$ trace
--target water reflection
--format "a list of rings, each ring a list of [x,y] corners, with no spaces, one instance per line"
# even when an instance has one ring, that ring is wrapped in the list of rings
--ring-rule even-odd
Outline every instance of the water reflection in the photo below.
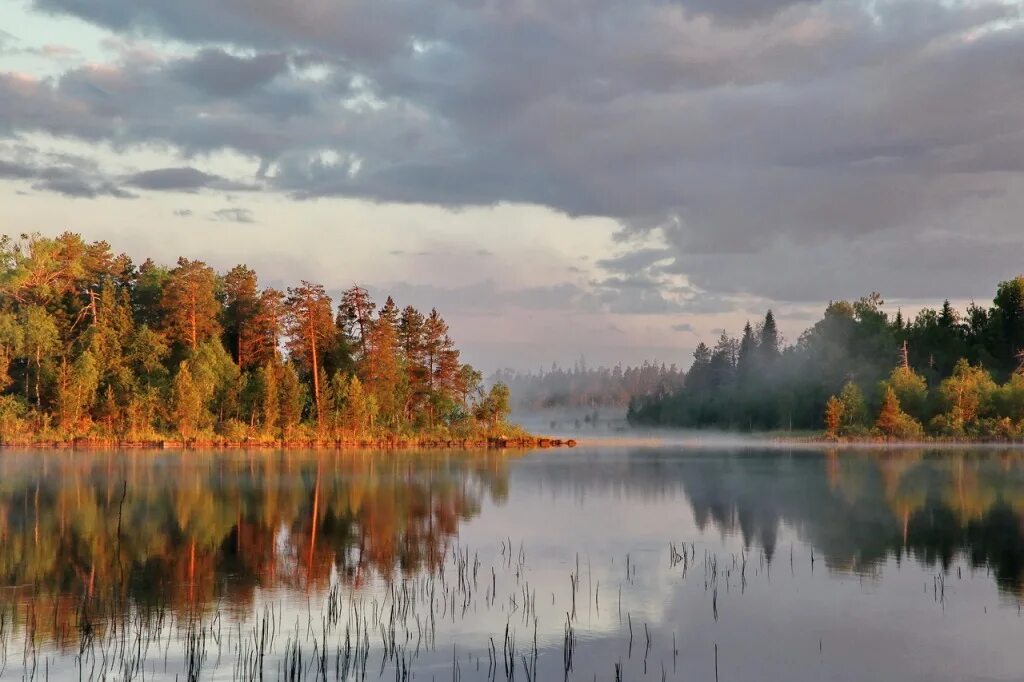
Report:
[[[566,613],[581,595],[566,601],[567,573],[575,574],[573,591],[587,591],[585,625],[575,625],[598,647],[602,638],[625,637],[624,615],[661,629],[661,647],[685,627],[696,628],[687,647],[704,647],[708,618],[719,629],[719,608],[745,611],[749,624],[791,603],[813,611],[791,614],[796,621],[834,618],[836,589],[851,589],[846,617],[884,626],[870,611],[857,612],[856,601],[868,588],[906,595],[901,565],[915,566],[914,593],[921,575],[977,570],[957,588],[974,600],[981,584],[996,585],[1005,599],[1016,602],[1024,583],[1024,452],[1017,450],[865,450],[693,449],[689,448],[597,448],[513,455],[490,452],[456,453],[130,453],[3,452],[0,467],[0,641],[10,624],[73,654],[89,631],[132,614],[168,612],[181,618],[220,619],[222,610],[247,623],[273,593],[293,602],[367,590],[371,600],[380,598],[380,586],[409,583],[425,591],[449,564],[474,573],[459,620],[448,623],[451,646],[478,647],[497,636],[523,602],[550,591],[551,621],[534,620],[532,636],[544,646],[559,647]],[[704,594],[724,580],[709,609],[698,586],[685,593],[677,562],[669,562],[668,543],[689,543],[694,572],[704,551]],[[780,601],[768,608],[755,593],[734,606],[724,592],[763,578],[766,589],[773,564],[792,572],[794,583],[763,592]],[[706,561],[724,562],[750,561],[750,574],[708,578]],[[844,577],[869,578],[877,587],[836,588]],[[730,661],[740,671],[757,672],[754,654]],[[792,568],[794,550],[817,582]],[[614,665],[594,649],[595,672]],[[467,543],[494,555],[470,555]],[[495,602],[503,590],[512,592],[509,603]],[[913,627],[922,628],[927,614],[916,614]],[[774,642],[780,652],[791,643]]]
[[[409,575],[434,568],[455,536],[460,522],[478,513],[483,497],[500,503],[506,495],[507,473],[504,458],[483,452],[440,457],[406,454],[384,457],[366,453],[318,458],[302,454],[110,453],[99,457],[90,454],[6,452],[0,460],[0,585],[0,600],[38,607],[41,601],[73,614],[81,599],[103,601],[103,613],[112,605],[145,604],[183,610],[219,603],[240,609],[252,602],[255,588],[311,591],[326,587],[332,575],[356,587],[375,576]]]

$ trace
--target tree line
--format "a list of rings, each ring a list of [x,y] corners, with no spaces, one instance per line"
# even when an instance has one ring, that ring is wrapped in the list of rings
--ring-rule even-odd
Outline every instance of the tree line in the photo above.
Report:
[[[590,367],[582,357],[569,370],[554,363],[548,371],[522,373],[509,369],[497,372],[488,379],[491,384],[502,383],[510,388],[513,404],[516,409],[537,410],[559,408],[626,408],[634,396],[662,396],[682,384],[684,374],[677,366],[645,362],[638,366]]]
[[[666,396],[634,398],[628,412],[634,424],[741,430],[824,430],[833,437],[1018,439],[1024,437],[1024,275],[999,283],[991,307],[972,303],[963,313],[946,301],[939,309],[924,308],[911,320],[883,310],[884,301],[876,292],[857,301],[832,301],[821,319],[788,346],[782,342],[771,310],[757,326],[747,324],[739,340],[723,332],[714,347],[699,343],[682,387]]]
[[[260,285],[256,272],[242,264],[221,275],[204,262],[180,257],[172,268],[148,259],[138,266],[104,242],[87,243],[78,234],[66,233],[52,239],[33,234],[0,238],[0,440],[66,441],[81,438],[145,441],[173,438],[208,441],[340,440],[414,436],[464,438],[508,434],[509,390],[499,383],[484,392],[481,373],[462,361],[444,320],[435,309],[425,315],[410,305],[402,309],[389,297],[379,309],[365,288],[353,285],[334,301],[321,284],[304,281],[283,291]]]

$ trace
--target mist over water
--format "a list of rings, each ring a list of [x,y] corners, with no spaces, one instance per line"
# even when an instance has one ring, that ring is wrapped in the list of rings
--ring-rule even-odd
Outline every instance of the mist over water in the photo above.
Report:
[[[259,660],[265,678],[422,679],[617,679],[716,679],[733,679],[840,680],[886,679],[917,680],[1017,679],[1024,666],[1020,601],[1024,579],[1024,449],[827,450],[725,445],[588,446],[530,452],[110,453],[5,452],[0,467],[0,677],[122,677],[221,679],[254,678]]]

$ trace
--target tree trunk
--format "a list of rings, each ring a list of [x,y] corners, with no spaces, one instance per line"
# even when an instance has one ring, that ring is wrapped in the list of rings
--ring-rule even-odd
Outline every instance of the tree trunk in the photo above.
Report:
[[[322,424],[322,416],[318,357],[314,321],[311,312],[308,317],[309,321],[310,344],[311,354],[311,362],[313,377],[314,393],[317,416],[317,423],[319,428]]]

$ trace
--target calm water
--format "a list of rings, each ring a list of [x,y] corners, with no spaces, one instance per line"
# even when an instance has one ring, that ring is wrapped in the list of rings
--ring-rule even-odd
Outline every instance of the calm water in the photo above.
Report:
[[[829,451],[666,446],[581,448],[527,453],[265,454],[1,452],[0,460],[0,678],[27,678],[274,679],[519,680],[1017,680],[1024,679],[1024,620],[1020,607],[1024,562],[1024,450]]]

